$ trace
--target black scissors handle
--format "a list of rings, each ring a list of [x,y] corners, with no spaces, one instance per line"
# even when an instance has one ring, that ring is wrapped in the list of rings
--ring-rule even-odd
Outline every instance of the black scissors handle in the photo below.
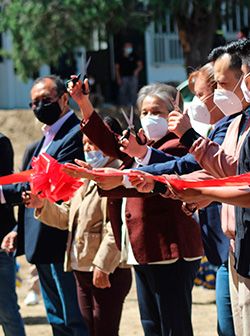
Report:
[[[73,88],[80,79],[81,75],[81,73],[80,73],[77,75],[78,76],[69,80],[67,80],[66,85],[67,88],[68,86],[68,85],[71,81],[73,84]],[[84,81],[86,79],[88,79],[87,75],[85,74],[83,78],[82,91],[84,95],[88,95],[90,93],[90,89],[87,90],[85,86]]]

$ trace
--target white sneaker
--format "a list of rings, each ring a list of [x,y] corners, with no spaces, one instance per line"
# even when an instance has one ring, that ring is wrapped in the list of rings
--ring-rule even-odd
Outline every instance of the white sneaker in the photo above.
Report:
[[[31,290],[32,291],[29,291],[25,299],[24,300],[24,304],[28,306],[38,305],[37,304],[39,303],[39,299],[37,293],[36,295],[35,291]]]

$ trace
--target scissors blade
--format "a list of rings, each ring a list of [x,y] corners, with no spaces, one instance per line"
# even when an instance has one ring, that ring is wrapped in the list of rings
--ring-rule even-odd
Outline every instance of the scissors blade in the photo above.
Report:
[[[129,130],[130,129],[134,129],[134,126],[132,122],[131,124],[131,114],[129,119],[125,111],[123,111],[125,110],[121,108],[121,111],[128,125]]]
[[[91,56],[90,56],[85,64],[84,69],[84,75],[88,74],[87,73],[87,70],[89,65],[91,61]]]
[[[177,92],[175,100],[175,104],[178,108],[179,107],[180,99],[180,92],[178,89]]]
[[[133,121],[134,119],[134,111],[133,106],[131,106],[130,115],[130,125],[134,127]]]

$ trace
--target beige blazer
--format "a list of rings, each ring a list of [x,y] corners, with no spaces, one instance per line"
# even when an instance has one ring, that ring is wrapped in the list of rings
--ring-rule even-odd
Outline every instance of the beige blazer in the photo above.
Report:
[[[223,142],[221,146],[218,144],[213,142],[207,138],[200,138],[196,140],[190,150],[190,152],[204,169],[204,170],[194,172],[181,177],[184,179],[193,179],[198,180],[209,179],[217,177],[226,177],[232,175],[236,175],[238,160],[241,147],[250,129],[250,121],[249,119],[240,137],[238,139],[238,133],[242,115],[236,117],[229,126]],[[222,203],[221,220],[223,232],[230,238],[234,240],[235,236],[235,210],[234,206]],[[232,246],[234,248],[233,243]]]
[[[107,199],[99,197],[95,182],[86,180],[84,185],[77,190],[70,202],[65,202],[60,205],[45,200],[44,208],[35,210],[35,217],[44,223],[50,226],[69,231],[65,258],[64,269],[68,271],[72,270],[70,253],[74,237],[76,241],[77,261],[79,267],[89,267],[93,265],[108,273],[113,272],[120,262],[121,254],[116,245],[110,223],[107,218]]]

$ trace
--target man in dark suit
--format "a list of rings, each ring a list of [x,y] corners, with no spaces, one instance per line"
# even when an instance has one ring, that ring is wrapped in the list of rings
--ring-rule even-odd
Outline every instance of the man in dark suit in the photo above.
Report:
[[[16,268],[15,259],[12,253],[8,255],[4,250],[0,250],[0,324],[2,325],[5,335],[11,335],[24,336],[25,334],[23,322],[19,312],[19,307],[17,301],[17,297],[15,288],[16,286]],[[0,175],[2,176],[10,174],[13,172],[13,157],[14,155],[12,146],[10,140],[0,132]],[[0,215],[1,219],[0,232],[0,242],[4,237],[16,224],[13,211],[13,208],[5,204],[0,204]]]
[[[11,232],[5,239],[1,247],[10,250],[14,247],[14,241],[17,236],[17,252],[19,254],[23,248],[28,261],[36,265],[38,271],[41,289],[47,313],[48,320],[52,327],[54,336],[80,336],[87,335],[87,330],[79,310],[76,293],[75,282],[72,273],[65,273],[63,270],[64,253],[66,248],[67,232],[57,229],[48,227],[34,218],[34,209],[30,209],[26,208],[24,212],[23,229],[20,224],[17,232]],[[72,162],[76,158],[83,159],[82,136],[80,130],[79,121],[75,115],[70,109],[68,103],[68,95],[65,91],[65,87],[63,81],[59,78],[55,76],[46,76],[37,79],[34,83],[31,92],[31,101],[30,105],[37,119],[44,124],[43,128],[44,136],[38,144],[34,152],[34,156],[38,156],[40,153],[45,152],[49,154],[60,162]],[[2,202],[9,204],[20,204],[22,201],[22,184],[2,186]],[[25,169],[30,169],[30,163],[28,163]],[[24,239],[21,238],[23,232]]]

